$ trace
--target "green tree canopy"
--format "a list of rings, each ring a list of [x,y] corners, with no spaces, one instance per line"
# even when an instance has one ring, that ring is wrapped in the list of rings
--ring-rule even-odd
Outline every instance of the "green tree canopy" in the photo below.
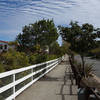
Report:
[[[86,23],[81,26],[76,22],[71,22],[69,26],[67,27],[63,27],[59,26],[60,33],[63,39],[64,40],[70,43],[70,48],[73,52],[74,51],[80,55],[82,59],[83,71],[84,69],[84,57],[86,53],[97,46],[96,43],[96,39],[99,35],[99,33],[93,26],[93,25]]]
[[[47,45],[49,46],[51,44],[55,41],[57,40],[58,36],[57,29],[54,24],[53,20],[43,20],[45,19],[38,21],[33,24],[31,24],[24,26],[23,31],[22,29],[22,33],[19,34],[16,39],[18,41],[19,45],[19,50],[24,51],[31,50],[29,51],[34,51],[33,48],[35,45],[39,44],[41,48],[42,47],[43,47]]]
[[[53,43],[52,44],[50,47],[50,54],[53,54],[58,56],[58,57],[62,56],[66,53],[68,52],[69,44],[67,43],[63,43],[62,46],[59,45],[57,41]]]
[[[97,38],[97,34],[93,26],[93,25],[87,23],[82,25],[83,26],[79,26],[77,22],[73,23],[75,22],[71,22],[69,26],[70,27],[59,27],[60,31],[60,33],[62,36],[63,40],[64,40],[70,43],[71,44],[70,47],[71,50],[76,52],[82,55],[86,53],[88,53],[86,52],[94,48],[95,46],[96,48],[96,40],[95,39]]]

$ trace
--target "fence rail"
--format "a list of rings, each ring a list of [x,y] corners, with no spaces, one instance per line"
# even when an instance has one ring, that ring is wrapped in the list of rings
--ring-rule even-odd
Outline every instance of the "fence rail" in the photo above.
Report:
[[[43,63],[30,66],[14,70],[6,72],[0,74],[0,86],[1,84],[0,89],[0,100],[4,100],[4,99],[6,100],[10,100],[15,99],[16,95],[17,96],[23,91],[39,79],[54,68],[56,66],[60,63],[63,58],[59,58],[54,60],[48,61]],[[12,77],[12,82],[6,83],[4,86],[4,82],[3,84],[4,80],[6,82],[6,78],[5,80],[6,77]],[[9,96],[5,94],[7,94],[8,92]],[[7,79],[8,81],[11,79]],[[9,91],[10,89],[10,93]],[[22,86],[23,85],[25,86]],[[20,89],[17,89],[18,88]]]

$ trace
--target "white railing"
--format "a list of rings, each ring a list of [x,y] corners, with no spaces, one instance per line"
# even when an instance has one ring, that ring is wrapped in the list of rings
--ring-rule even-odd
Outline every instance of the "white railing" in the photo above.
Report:
[[[61,62],[62,58],[60,58],[53,60],[49,61],[39,64],[33,65],[31,66],[18,69],[6,72],[0,74],[0,83],[1,81],[3,85],[2,79],[9,76],[12,76],[12,82],[9,83],[3,86],[1,86],[0,91],[0,95],[2,99],[3,93],[5,96],[6,91],[9,91],[9,89],[12,89],[12,94],[6,97],[3,97],[3,100],[5,99],[6,100],[10,100],[15,99],[16,95],[17,96],[27,88],[43,76],[50,71]],[[27,73],[29,74],[23,76],[23,77],[21,76],[21,78],[17,79],[16,78],[18,74],[21,75],[20,72],[21,73],[25,73],[25,71],[30,71],[30,73]],[[18,85],[22,83],[23,82],[24,84],[26,80],[28,80],[29,78],[29,82],[22,87],[17,90],[15,89],[19,86]]]

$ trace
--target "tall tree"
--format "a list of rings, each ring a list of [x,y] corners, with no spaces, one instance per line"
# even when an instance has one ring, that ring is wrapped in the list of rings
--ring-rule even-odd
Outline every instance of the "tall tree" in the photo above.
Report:
[[[54,23],[53,20],[43,20],[45,19],[38,21],[33,24],[30,24],[26,26],[25,25],[22,31],[22,34],[19,34],[16,39],[18,41],[19,45],[19,50],[24,51],[28,51],[26,50],[33,51],[35,50],[33,48],[34,46],[39,44],[41,46],[39,47],[49,46],[55,41],[56,41],[58,37],[57,28],[56,28]]]
[[[96,29],[94,29],[93,25],[86,23],[81,26],[76,22],[71,22],[69,26],[70,27],[61,27],[61,26],[59,27],[60,33],[63,39],[64,40],[70,43],[70,48],[73,52],[74,51],[80,55],[82,62],[83,70],[83,74],[85,74],[84,71],[85,64],[84,57],[87,52],[96,47],[96,40],[95,40],[99,35],[97,34],[99,34]]]
[[[57,55],[60,48],[60,47],[57,41],[53,42],[50,46],[49,51],[50,54],[56,54]]]

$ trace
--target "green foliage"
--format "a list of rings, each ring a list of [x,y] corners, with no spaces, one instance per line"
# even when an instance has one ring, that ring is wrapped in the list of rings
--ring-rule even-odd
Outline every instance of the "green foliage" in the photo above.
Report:
[[[30,24],[24,27],[22,31],[22,34],[19,34],[16,39],[18,41],[19,45],[18,49],[19,51],[30,52],[28,51],[34,52],[34,51],[33,47],[38,44],[39,44],[41,48],[47,45],[49,46],[51,44],[55,41],[57,40],[58,36],[57,30],[54,24],[53,20],[43,20],[45,19],[41,20],[37,22],[33,23],[35,24]]]
[[[41,45],[37,44],[33,47],[34,53],[40,53],[42,51],[40,46]]]
[[[19,68],[24,67],[28,65],[29,65],[29,61],[27,55],[26,57],[25,53],[21,52],[13,51],[15,50],[11,50],[3,54],[2,55],[0,58],[0,60],[2,63],[6,71],[9,71],[10,70]]]
[[[17,46],[18,45],[17,41],[11,41],[8,43],[11,47],[13,45]]]
[[[69,47],[67,43],[65,43],[61,46],[60,47],[57,41],[55,42],[51,45],[49,49],[50,49],[50,54],[53,54],[57,56],[57,57],[61,57],[62,56],[66,53],[68,52],[68,47]]]
[[[60,53],[59,51],[60,56],[62,56],[66,54],[67,53],[68,55],[69,51],[69,48],[70,44],[66,42],[64,42],[60,48]]]
[[[99,33],[97,29],[94,29],[93,25],[86,23],[81,26],[76,22],[71,22],[69,26],[67,27],[63,27],[59,26],[60,33],[64,41],[66,41],[70,43],[70,50],[71,50],[79,54],[81,57],[83,69],[83,71],[85,66],[83,65],[85,64],[84,57],[89,51],[97,47],[96,40],[97,37],[100,37],[100,31]]]
[[[0,100],[4,100],[3,96],[0,95]]]
[[[55,42],[51,44],[49,48],[49,53],[52,54],[56,54],[57,56],[57,51],[58,51],[60,47],[58,43],[59,42]]]
[[[85,74],[86,77],[91,76],[91,72],[92,74],[95,70],[93,68],[93,64],[85,64],[85,72],[86,76]]]
[[[100,47],[92,50],[90,51],[92,52],[90,52],[93,57],[96,58],[100,59]]]
[[[96,48],[96,49],[91,50],[92,53],[100,53],[100,48]]]
[[[66,42],[63,41],[63,43],[61,47],[63,50],[63,54],[66,54],[67,53],[68,55],[69,51],[70,43]]]
[[[41,63],[47,61],[47,56],[49,55],[45,54],[38,54],[36,57],[36,63]]]
[[[0,64],[0,73],[5,71],[3,64]]]
[[[27,56],[26,54],[22,52],[18,52],[14,50],[11,50],[11,49],[7,52],[2,54],[0,57],[1,64],[0,65],[0,72],[8,71],[11,70],[20,68],[25,67],[29,65],[32,65],[40,63],[51,60],[55,59],[58,57],[55,55],[50,55],[45,53],[37,54],[39,53],[33,54],[31,54]]]
[[[29,60],[25,53],[21,52],[17,52],[16,56],[15,57],[17,61],[17,65],[21,66],[19,67],[24,67],[29,65]]]
[[[47,61],[55,59],[57,59],[57,56],[55,55],[48,55],[47,57]]]
[[[64,40],[70,43],[71,44],[70,47],[71,50],[76,52],[81,55],[84,55],[85,54],[90,50],[96,47],[96,40],[95,39],[97,38],[97,34],[93,26],[93,25],[87,23],[82,25],[83,26],[79,26],[77,22],[73,23],[72,21],[70,24],[70,27],[62,27],[58,28],[60,29],[60,32],[62,36],[63,40]]]
[[[34,55],[30,55],[29,58],[29,62],[31,65],[34,64],[41,63],[47,61],[52,60],[57,58],[57,56],[52,54],[53,55],[49,54],[51,55],[47,54],[32,54]]]
[[[36,63],[37,61],[36,62],[37,58],[37,54],[33,54],[29,56],[29,63],[32,65]]]
[[[85,75],[86,77],[91,76],[91,72],[92,74],[95,70],[93,68],[93,64],[87,64],[89,63],[85,64],[85,70],[84,68]],[[83,72],[83,68],[82,64],[76,61],[74,63],[76,66],[77,71],[78,69],[78,74],[79,72],[81,76]]]

